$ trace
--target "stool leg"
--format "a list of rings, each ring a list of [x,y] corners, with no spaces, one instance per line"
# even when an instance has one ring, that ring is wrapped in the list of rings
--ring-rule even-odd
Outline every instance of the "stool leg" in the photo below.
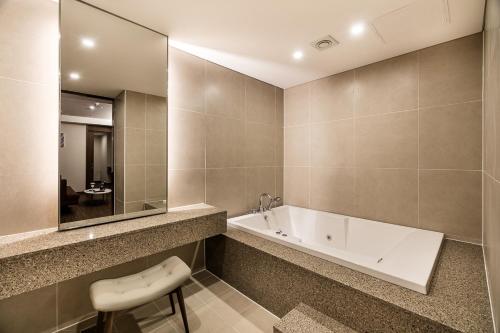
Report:
[[[185,333],[189,333],[189,329],[188,324],[184,300],[181,287],[178,287],[175,291],[177,295],[178,300],[180,309],[181,311],[183,322],[185,330]]]
[[[104,333],[112,333],[113,329],[113,323],[115,312],[108,312],[106,316],[106,319]]]
[[[172,311],[172,314],[175,314],[176,312],[175,306],[172,293],[170,293],[168,294],[169,298]]]
[[[96,329],[97,333],[103,333],[104,325],[104,312],[99,311],[97,317]]]

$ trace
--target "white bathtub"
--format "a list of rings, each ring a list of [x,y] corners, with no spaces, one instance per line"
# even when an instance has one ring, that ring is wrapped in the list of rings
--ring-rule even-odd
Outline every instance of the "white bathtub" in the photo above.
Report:
[[[229,219],[228,224],[233,227],[350,268],[427,295],[434,267],[436,263],[443,238],[442,233],[395,225],[335,214],[290,206],[282,206],[267,212],[247,215]]]

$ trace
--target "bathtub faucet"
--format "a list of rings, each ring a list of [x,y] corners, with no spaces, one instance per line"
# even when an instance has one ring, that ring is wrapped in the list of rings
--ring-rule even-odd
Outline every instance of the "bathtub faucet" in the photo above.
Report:
[[[262,193],[259,198],[259,207],[258,209],[261,213],[269,210],[273,208],[273,206],[274,206],[281,201],[281,198],[279,196],[274,198],[269,194],[267,193]],[[266,205],[264,205],[264,203],[263,199],[266,198],[268,199],[268,204]]]

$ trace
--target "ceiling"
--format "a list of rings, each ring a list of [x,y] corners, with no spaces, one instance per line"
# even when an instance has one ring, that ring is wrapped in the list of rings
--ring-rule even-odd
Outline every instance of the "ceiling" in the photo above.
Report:
[[[150,0],[146,2],[138,0],[86,0],[90,3],[169,35],[171,45],[266,82],[285,88],[378,61],[481,31],[483,22],[485,0],[316,0],[312,1],[286,0],[213,0],[207,1],[185,0]],[[341,43],[337,46],[320,52],[312,47],[310,43],[326,35],[331,35]],[[362,36],[352,37],[349,28],[356,22],[365,22],[366,28]],[[304,57],[298,61],[292,58],[294,50],[302,50]]]
[[[63,0],[61,4],[61,84],[63,90],[100,96],[114,98],[123,90],[130,90],[160,96],[166,96],[167,69],[167,37],[103,12],[74,0]],[[94,41],[94,47],[84,47],[81,42],[84,37]],[[80,79],[72,80],[68,77],[71,72],[80,74]]]
[[[91,97],[72,94],[62,93],[61,96],[61,114],[63,115],[80,117],[89,118],[94,118],[112,120],[112,102],[108,100]],[[93,106],[93,110],[89,107]]]

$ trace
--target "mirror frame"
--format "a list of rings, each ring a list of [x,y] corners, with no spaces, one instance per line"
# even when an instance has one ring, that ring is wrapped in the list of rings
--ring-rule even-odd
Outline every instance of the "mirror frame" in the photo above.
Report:
[[[63,93],[61,76],[62,70],[62,50],[61,41],[59,41],[59,94],[58,127],[59,131],[58,136],[58,164],[57,168],[58,172],[57,195],[58,193],[57,202],[58,231],[70,230],[73,229],[93,226],[102,224],[129,220],[144,217],[162,214],[166,214],[168,210],[168,89],[169,41],[169,36],[141,24],[101,8],[82,0],[70,0],[75,1],[127,22],[165,37],[167,45],[166,64],[165,74],[166,116],[166,133],[165,137],[166,157],[165,208],[153,209],[121,214],[105,216],[97,218],[61,223],[60,163],[61,156],[60,151],[60,140],[62,111],[61,94]],[[67,0],[59,0],[59,34],[61,37],[62,17],[62,2]],[[113,150],[113,165],[115,161],[115,154]]]

